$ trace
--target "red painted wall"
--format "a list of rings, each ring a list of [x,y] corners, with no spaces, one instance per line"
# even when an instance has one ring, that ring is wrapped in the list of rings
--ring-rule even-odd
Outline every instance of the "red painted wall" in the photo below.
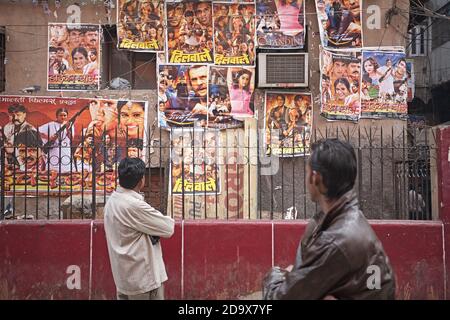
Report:
[[[450,126],[439,126],[436,131],[436,135],[438,147],[437,159],[438,179],[438,190],[439,210],[439,214],[444,226],[444,231],[445,257],[446,261],[450,261],[450,187]],[[447,280],[446,297],[450,297],[450,284]],[[447,262],[446,269],[446,274],[450,276],[450,266]]]
[[[162,241],[164,258],[169,278],[166,284],[166,299],[234,299],[259,291],[262,277],[272,265],[286,266],[293,263],[297,246],[306,225],[305,221],[215,221],[202,221],[177,222],[174,237]],[[59,221],[51,222],[28,221],[24,222],[0,222],[0,299],[115,299],[115,289],[111,272],[102,221]],[[401,299],[444,299],[445,293],[443,250],[443,224],[439,222],[371,221],[389,256],[397,276],[397,296]],[[66,272],[68,265],[79,265],[81,274],[81,289],[69,290],[65,283],[69,276]],[[254,293],[253,298],[258,299],[259,295]]]

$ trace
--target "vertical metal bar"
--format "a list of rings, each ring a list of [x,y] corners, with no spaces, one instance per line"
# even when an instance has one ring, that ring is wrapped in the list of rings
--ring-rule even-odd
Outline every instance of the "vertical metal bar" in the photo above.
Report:
[[[73,156],[76,150],[76,147],[74,148],[72,137],[72,134],[70,136],[70,161],[70,219],[72,219],[73,208],[72,204],[73,200],[73,164],[74,160],[75,160]],[[75,169],[78,174],[78,168],[76,167]],[[71,131],[72,132],[72,128]]]
[[[398,195],[397,185],[396,180],[397,171],[395,159],[395,147],[394,130],[394,126],[392,126],[391,129],[391,158],[392,164],[391,162],[392,170],[392,187],[394,192],[393,193],[394,209],[396,217],[396,219],[400,219],[400,209],[398,203],[398,201],[396,201],[396,195]]]
[[[159,145],[159,185],[160,197],[159,201],[160,205],[159,208],[162,213],[163,209],[165,212],[165,207],[163,203],[163,193],[166,192],[165,179],[164,180],[163,175],[162,170],[163,172],[162,163],[162,152],[161,154],[162,147],[160,142]],[[151,131],[151,127],[150,129],[148,141],[150,145],[149,151],[153,147]],[[160,125],[159,127],[159,141],[163,140],[162,139],[162,129]],[[150,152],[148,153],[149,157],[149,166],[151,170],[151,163],[150,158],[151,160]],[[170,153],[169,156],[170,158]]]
[[[401,193],[405,198],[406,208],[406,213],[404,214],[408,215],[409,213],[409,207],[408,198],[407,196],[405,197],[405,190],[407,189],[406,182],[407,171],[406,168],[407,159],[406,150],[406,135],[405,128],[402,129],[402,134],[403,160],[403,192]]]
[[[270,182],[271,195],[270,200],[271,198],[271,202],[270,209],[271,207],[270,214],[270,219],[273,220],[273,216],[274,196],[273,177],[273,172],[271,172],[270,177]],[[273,149],[271,143],[270,154],[270,159],[272,156]],[[270,136],[272,139],[272,128],[270,128]],[[278,132],[277,133],[278,135]]]
[[[282,218],[285,212],[284,207],[284,140],[282,143],[282,147],[281,152],[282,150],[281,161],[282,161],[281,164],[281,210]]]
[[[262,190],[261,181],[262,183],[261,175],[261,171],[260,152],[260,135],[257,129],[256,139],[257,139],[256,143],[257,153],[257,172],[258,186],[257,184],[258,192],[258,199],[259,213],[259,217],[257,218],[261,219],[262,217]],[[266,150],[264,148],[264,154],[266,154]]]
[[[227,160],[227,163],[225,167],[226,169],[226,208],[226,218],[228,221],[229,217],[229,179],[228,168],[229,164]],[[227,153],[227,157],[226,157],[228,160],[228,132],[225,133],[226,139],[226,145],[225,149]]]
[[[194,156],[195,154],[195,146],[196,136],[196,132],[194,128],[192,128],[192,137],[190,145],[190,148],[192,148],[191,154],[192,156],[192,160],[191,158],[192,163],[191,163],[193,170],[193,198],[192,196],[193,201],[192,206],[193,204],[193,209],[192,207],[193,213],[193,218],[195,221],[196,217],[196,213],[195,190],[196,176],[195,178],[196,160]],[[203,158],[202,161],[204,160]]]
[[[215,218],[218,219],[218,186],[221,184],[217,184],[217,169],[219,164],[218,161],[220,158],[218,154],[218,146],[220,139],[220,131],[218,137],[217,134],[218,131],[215,131],[215,137],[216,137],[214,146],[215,148],[215,156],[214,163],[215,179],[216,183],[215,196]]]
[[[27,127],[26,131],[25,140],[25,156],[24,173],[25,177],[24,178],[25,183],[24,192],[24,211],[25,219],[26,221],[27,213],[27,196],[28,174],[27,170],[28,164],[27,165],[28,159],[28,145],[29,143],[28,138],[29,134],[29,130]],[[38,146],[36,143],[36,148],[38,148]],[[39,161],[39,158],[36,160]]]
[[[240,132],[238,129],[237,134],[237,154],[236,161],[237,181],[237,218],[241,217],[240,216],[241,209],[240,204],[240,163],[239,165],[240,159],[241,148],[239,136],[240,136]]]
[[[369,155],[370,161],[369,159],[370,168],[369,172],[370,186],[370,212],[372,217],[373,215],[373,163],[374,165],[373,158],[373,151],[372,130],[372,126],[370,126],[369,131],[370,136],[369,139]]]
[[[248,219],[252,218],[251,217],[251,211],[250,213],[251,207],[251,195],[250,190],[252,186],[251,184],[251,180],[250,176],[251,172],[250,168],[252,164],[251,163],[251,159],[250,146],[251,140],[250,142],[251,131],[248,135],[247,140],[247,169],[248,185],[249,183],[247,190],[248,188],[248,196],[247,194],[248,200]]]
[[[182,143],[182,167],[181,165],[182,171],[181,169],[182,175],[182,218],[184,221],[185,217],[185,185],[184,181],[185,181],[184,173],[185,169],[184,158],[184,127],[182,127],[182,138],[183,136]]]
[[[202,140],[203,144],[203,148],[204,154],[203,152],[204,157],[203,166],[205,169],[203,170],[204,174],[204,181],[205,185],[204,190],[204,211],[205,219],[207,219],[207,206],[206,183],[207,183],[206,176],[206,169],[207,165],[206,162],[207,158],[206,147],[206,127],[203,127],[203,135]],[[210,161],[208,159],[208,165]],[[217,190],[217,186],[216,184],[216,188]],[[208,150],[209,152],[209,147]]]
[[[35,199],[35,207],[36,205],[35,214],[36,220],[40,219],[39,218],[39,208],[38,210],[39,204],[39,172],[40,170],[39,165],[37,162],[36,175],[36,182]],[[2,177],[4,177],[3,174]],[[1,211],[4,212],[4,211],[5,210]]]
[[[172,180],[172,173],[171,169],[173,165],[173,160],[172,156],[173,148],[173,139],[172,141],[173,133],[173,128],[170,128],[170,132],[169,151],[169,164],[168,168],[169,168],[168,176],[169,180],[170,178],[169,185],[171,189],[168,192],[168,196],[170,196],[171,214],[171,215],[173,219],[175,215],[174,212],[174,203],[173,188],[171,178]],[[162,138],[160,134],[160,141],[159,145],[160,151],[159,158],[160,156],[160,163],[161,161],[161,142]],[[160,131],[161,133],[161,129],[160,127]],[[182,170],[184,169],[183,167]]]
[[[84,176],[84,155],[85,149],[84,142],[85,144],[84,128],[82,127],[81,147],[81,192],[81,219],[84,219],[84,185],[85,181]]]
[[[360,199],[361,205],[362,207],[363,205],[363,200],[361,197],[363,185],[362,184],[362,178],[363,174],[362,169],[362,164],[363,160],[362,157],[361,138],[361,128],[362,127],[358,126],[358,199]]]
[[[47,161],[47,219],[50,219],[50,161]],[[48,125],[47,132],[47,137],[50,137],[50,128]]]
[[[61,160],[62,154],[62,149],[61,151],[62,145],[61,147],[62,139],[62,134],[61,131],[58,135],[58,167],[59,171],[58,180],[58,216],[61,221],[61,183],[62,159]]]
[[[5,152],[5,148],[2,144],[2,146],[0,146],[0,177],[1,181],[0,196],[0,214],[3,214],[5,211],[5,190],[6,184],[5,169],[6,163],[5,156],[6,158]]]
[[[380,156],[381,166],[380,170],[381,172],[381,197],[380,201],[381,203],[381,207],[380,218],[382,218],[384,213],[384,154],[383,135],[383,126],[380,127],[381,133],[381,137],[380,141],[381,147],[380,152],[381,152]]]

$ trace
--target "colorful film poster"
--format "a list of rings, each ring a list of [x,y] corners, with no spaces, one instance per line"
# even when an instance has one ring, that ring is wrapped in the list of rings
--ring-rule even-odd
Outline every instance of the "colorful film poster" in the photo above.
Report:
[[[286,0],[258,0],[256,3],[257,17],[256,28],[257,43],[260,48],[282,48],[286,49],[297,48],[303,48],[305,40],[305,29],[304,0],[284,1]]]
[[[214,62],[213,38],[212,13],[212,5],[211,1],[183,1],[179,2],[166,2],[167,20],[167,34],[168,62],[176,64],[190,64],[197,63],[202,64]]]
[[[223,129],[233,127],[238,127],[242,126],[242,121],[235,118],[250,117],[254,115],[254,88],[255,68],[251,67],[228,67],[210,66],[209,87],[208,122],[208,127]]]
[[[415,96],[415,79],[414,64],[414,60],[412,59],[407,59],[407,66],[408,82],[407,80],[408,87],[407,102],[412,102]]]
[[[234,3],[232,4],[222,3],[214,3],[213,7],[214,17],[214,39],[215,61],[215,65],[254,65],[256,52],[255,45],[255,5],[242,3],[240,4]]]
[[[298,92],[274,92],[266,91],[265,106],[266,154],[283,157],[303,156],[310,154],[310,142],[312,122],[312,103],[311,94]]]
[[[100,65],[100,31],[101,29],[99,25],[78,24],[60,24],[52,23],[48,25],[48,65],[47,90],[52,91],[76,91],[99,90],[99,85],[100,75],[99,71]]]
[[[199,196],[211,194],[219,194],[221,189],[220,178],[220,168],[217,163],[220,143],[219,142],[219,132],[216,130],[206,130],[189,128],[185,129],[171,129],[171,139],[172,143],[171,156],[171,162],[170,193],[173,195],[192,195]]]
[[[320,58],[321,68],[321,115],[330,120],[351,120],[356,121],[359,119],[361,106],[360,98],[361,64],[361,52],[352,52],[338,53],[325,50],[322,50]]]
[[[142,51],[151,52],[164,51],[165,38],[164,17],[164,2],[157,0],[118,0],[117,11],[117,20],[118,48],[136,51]]]
[[[181,65],[164,64],[159,65],[158,82],[158,86],[159,126],[165,128],[183,126],[198,126],[205,127],[207,123],[208,109],[207,105],[208,101],[208,65]]]
[[[350,48],[362,48],[362,43],[361,6],[360,0],[315,0],[322,46],[329,49]]]
[[[130,100],[87,99],[25,96],[0,96],[0,119],[1,145],[5,147],[4,175],[5,191],[9,193],[32,195],[41,193],[50,194],[86,192],[92,191],[94,184],[98,192],[111,192],[116,188],[117,164],[125,157],[140,157],[145,161],[144,137],[146,124],[147,102]]]
[[[363,60],[362,65],[361,108],[361,117],[370,118],[407,118],[407,113],[408,82],[410,78],[407,68],[407,64],[404,53],[397,52],[377,51],[363,51],[362,56]]]

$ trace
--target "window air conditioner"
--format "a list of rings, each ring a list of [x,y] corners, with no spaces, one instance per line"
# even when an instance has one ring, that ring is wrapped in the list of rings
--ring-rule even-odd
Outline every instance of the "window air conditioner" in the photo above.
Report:
[[[258,87],[263,88],[273,88],[308,87],[308,53],[258,53]]]

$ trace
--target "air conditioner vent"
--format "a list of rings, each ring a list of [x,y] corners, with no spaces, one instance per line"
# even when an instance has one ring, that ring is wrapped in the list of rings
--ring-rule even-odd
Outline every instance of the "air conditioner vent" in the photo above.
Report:
[[[305,53],[260,53],[258,56],[258,87],[308,87],[308,55]]]

